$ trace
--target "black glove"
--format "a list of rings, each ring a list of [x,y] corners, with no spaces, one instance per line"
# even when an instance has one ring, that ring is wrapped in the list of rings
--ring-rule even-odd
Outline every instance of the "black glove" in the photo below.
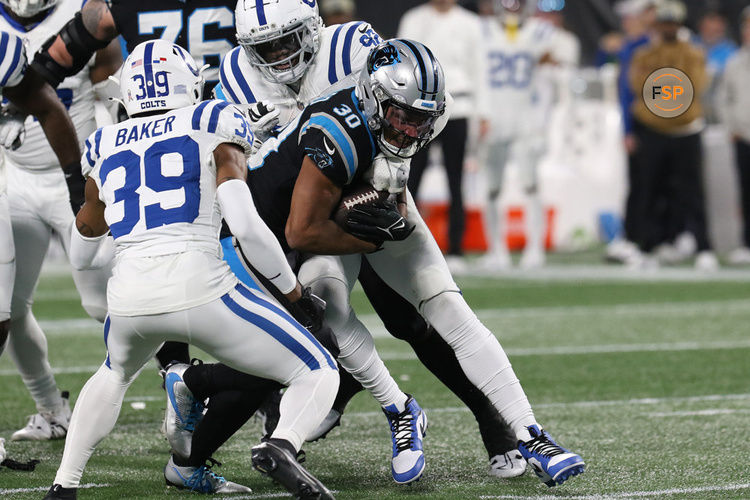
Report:
[[[323,325],[325,309],[326,305],[325,301],[312,293],[310,287],[305,287],[302,291],[302,297],[294,303],[290,303],[288,309],[292,316],[303,326],[311,332],[315,332],[321,329]]]
[[[85,189],[86,179],[82,176],[80,163],[76,163],[67,166],[63,169],[65,173],[65,178],[69,193],[70,204],[74,214],[77,214],[84,203],[85,199]]]
[[[379,246],[385,241],[400,241],[405,239],[415,230],[415,225],[409,224],[399,212],[395,203],[387,201],[375,203],[371,205],[359,205],[352,209],[347,216],[345,227],[347,231],[358,238],[375,244]]]

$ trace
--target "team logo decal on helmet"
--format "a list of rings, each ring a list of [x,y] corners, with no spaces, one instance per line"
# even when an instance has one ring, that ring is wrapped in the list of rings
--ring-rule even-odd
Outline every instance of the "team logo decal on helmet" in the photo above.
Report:
[[[9,10],[20,17],[29,18],[53,7],[57,4],[59,0],[0,0],[3,5],[7,6]]]
[[[428,47],[418,42],[404,39],[394,39],[382,43],[371,51],[357,86],[357,94],[369,127],[377,136],[381,150],[388,155],[406,158],[411,157],[428,142],[432,136],[436,120],[445,112],[445,79],[441,66]]]

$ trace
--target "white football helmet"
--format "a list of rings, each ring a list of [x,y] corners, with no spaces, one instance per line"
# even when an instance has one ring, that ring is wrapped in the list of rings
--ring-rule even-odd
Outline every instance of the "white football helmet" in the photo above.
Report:
[[[59,0],[0,0],[3,5],[7,6],[9,10],[20,17],[29,18],[53,7],[57,4]]]
[[[304,74],[321,45],[320,34],[323,24],[318,9],[317,0],[238,0],[235,16],[238,45],[243,47],[251,65],[258,68],[269,82],[280,84],[288,84],[298,81]]]
[[[384,154],[393,157],[410,158],[431,140],[436,120],[445,112],[445,77],[442,67],[429,48],[419,42],[403,39],[392,39],[384,42],[371,50],[358,82],[356,91],[370,130],[377,136],[380,147]]]
[[[165,111],[192,105],[201,101],[203,86],[202,68],[198,69],[193,57],[182,48],[165,40],[157,39],[144,42],[135,47],[123,64],[119,82],[122,102],[129,116],[158,111]]]

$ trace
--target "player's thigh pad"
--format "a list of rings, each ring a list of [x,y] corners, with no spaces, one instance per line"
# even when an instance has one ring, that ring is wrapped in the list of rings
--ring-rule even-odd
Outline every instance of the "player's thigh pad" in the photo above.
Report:
[[[377,274],[394,290],[418,309],[423,302],[445,291],[460,291],[452,277],[442,253],[427,226],[419,214],[411,194],[407,195],[407,220],[415,225],[415,229],[409,237],[402,241],[385,243],[382,250],[365,256]]]
[[[325,369],[336,369],[336,363],[328,351],[303,327],[284,310],[262,293],[239,284],[236,288],[215,301],[189,310],[187,315],[189,334],[188,342],[208,352],[227,365],[244,372],[275,380],[286,385],[299,375],[310,370]]]

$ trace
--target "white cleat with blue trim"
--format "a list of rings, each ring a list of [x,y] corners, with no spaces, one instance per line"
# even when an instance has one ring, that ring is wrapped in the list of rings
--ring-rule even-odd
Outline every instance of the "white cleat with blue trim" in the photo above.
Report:
[[[165,388],[167,395],[167,405],[165,417],[165,426],[166,436],[174,454],[185,460],[190,456],[193,432],[198,422],[202,419],[205,407],[203,402],[196,399],[183,380],[183,374],[190,365],[182,363],[176,363],[169,366],[164,374]]]
[[[164,474],[167,485],[182,489],[193,491],[200,493],[218,494],[241,493],[252,493],[251,488],[232,482],[228,481],[223,477],[210,470],[210,466],[204,465],[199,467],[179,466],[175,464],[173,456],[171,456],[169,461],[165,467]]]
[[[518,441],[518,449],[539,478],[549,487],[559,485],[572,477],[583,473],[585,469],[585,463],[580,456],[565,449],[558,445],[547,432],[535,425],[527,427],[531,437],[530,441]]]
[[[392,477],[397,484],[407,484],[420,479],[425,467],[425,462],[423,450],[423,441],[428,424],[426,415],[414,398],[410,396],[406,403],[404,411],[399,413],[397,408],[393,405],[383,409],[390,425],[393,444],[392,467]]]

